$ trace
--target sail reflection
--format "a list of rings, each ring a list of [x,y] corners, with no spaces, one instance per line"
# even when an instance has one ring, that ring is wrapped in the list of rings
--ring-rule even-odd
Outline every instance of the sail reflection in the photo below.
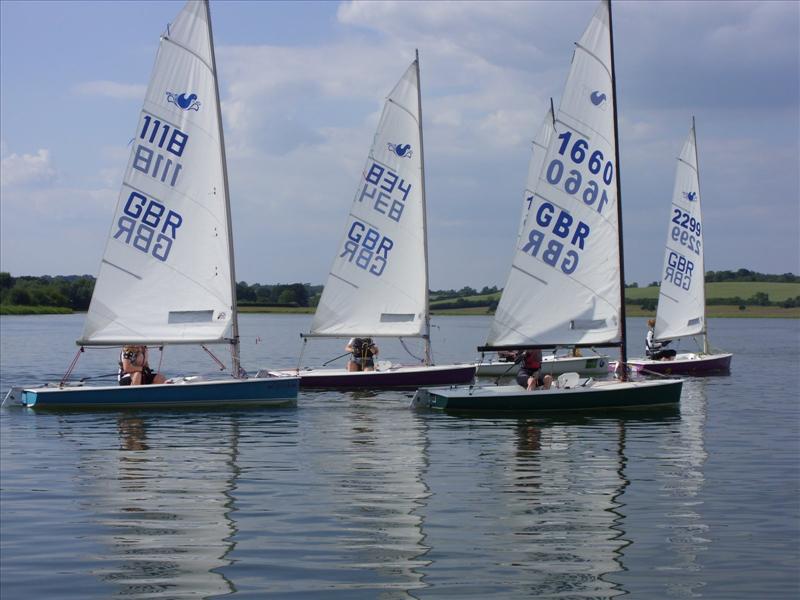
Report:
[[[424,587],[420,570],[426,563],[424,556],[429,549],[425,544],[420,511],[430,493],[423,479],[426,439],[425,421],[404,406],[392,403],[381,404],[380,395],[356,392],[347,395],[347,407],[336,416],[342,423],[331,423],[331,431],[341,431],[340,447],[324,456],[324,464],[317,464],[316,472],[323,473],[330,510],[328,526],[336,533],[336,547],[343,579],[327,589],[375,589],[376,597],[413,595],[413,590]]]
[[[233,547],[236,527],[230,515],[234,505],[232,493],[238,474],[236,464],[239,427],[235,417],[221,416],[210,425],[201,419],[170,418],[164,415],[149,417],[123,413],[116,418],[118,447],[81,448],[81,499],[96,528],[96,541],[108,548],[91,570],[97,578],[112,585],[113,597],[207,597],[233,593],[234,586],[219,570],[231,563],[227,556]]]

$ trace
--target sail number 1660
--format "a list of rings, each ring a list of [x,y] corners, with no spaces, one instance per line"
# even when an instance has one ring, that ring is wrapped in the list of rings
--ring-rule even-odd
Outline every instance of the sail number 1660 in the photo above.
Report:
[[[557,158],[551,161],[546,170],[545,175],[548,182],[552,185],[557,186],[563,182],[563,188],[568,194],[573,195],[579,194],[584,204],[595,207],[598,213],[602,213],[603,208],[608,204],[609,199],[605,187],[612,183],[614,176],[614,167],[611,161],[605,161],[601,150],[596,150],[590,153],[589,142],[581,138],[576,139],[570,148],[572,136],[572,131],[565,131],[557,138],[562,141],[558,149],[558,154],[567,158],[575,165],[579,165],[587,161],[588,172],[592,175],[598,175],[605,185],[602,190],[598,181],[588,178],[584,181],[581,171],[575,168],[568,171],[568,176],[564,178],[566,168],[563,161]]]

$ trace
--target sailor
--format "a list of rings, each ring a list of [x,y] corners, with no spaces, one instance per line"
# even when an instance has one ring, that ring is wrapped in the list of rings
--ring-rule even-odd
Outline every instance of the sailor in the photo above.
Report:
[[[166,378],[159,373],[154,373],[148,364],[147,347],[142,345],[125,345],[122,350],[119,361],[118,381],[120,386],[141,385],[145,385],[154,383],[159,384],[166,382]]]
[[[653,360],[670,360],[674,358],[676,354],[676,350],[664,348],[671,343],[671,340],[661,342],[654,339],[654,328],[656,323],[655,319],[649,319],[647,323],[648,329],[646,336],[646,353],[647,357]]]
[[[373,342],[371,338],[351,338],[345,348],[345,350],[352,353],[351,357],[348,363],[348,371],[374,371],[374,358],[379,352],[378,348]]]
[[[549,374],[542,376],[541,373],[542,353],[540,349],[529,349],[522,353],[518,359],[523,363],[516,377],[516,382],[530,392],[540,387],[546,390],[550,389],[552,382],[552,376]]]

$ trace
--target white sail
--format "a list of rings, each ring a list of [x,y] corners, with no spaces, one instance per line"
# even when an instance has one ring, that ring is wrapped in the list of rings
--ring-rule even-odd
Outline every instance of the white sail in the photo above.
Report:
[[[531,204],[508,278],[487,341],[488,346],[532,345],[617,344],[621,338],[620,256],[618,235],[616,143],[614,125],[608,2],[601,3],[576,47],[571,67],[544,162],[534,189]]]
[[[211,34],[206,5],[202,1],[190,0],[163,35],[132,145],[131,153],[80,344],[163,343],[219,342],[230,338],[235,312],[223,155]]]
[[[525,190],[523,196],[523,201],[517,237],[517,244],[523,234],[529,211],[532,205],[536,188],[539,178],[546,156],[548,148],[552,140],[552,135],[554,130],[552,109],[548,109],[547,113],[535,139],[532,144],[532,151],[529,163],[528,176]]]
[[[695,129],[693,124],[678,160],[667,235],[665,256],[661,280],[654,335],[656,339],[664,340],[705,333],[705,307],[703,237]]]
[[[374,139],[348,218],[344,236],[339,246],[311,327],[311,336],[421,336],[426,334],[427,288],[426,244],[420,117],[418,99],[418,69],[415,60],[387,98]]]

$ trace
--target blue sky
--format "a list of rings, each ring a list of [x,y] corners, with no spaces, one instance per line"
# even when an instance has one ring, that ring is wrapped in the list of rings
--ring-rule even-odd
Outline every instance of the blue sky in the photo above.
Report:
[[[531,142],[552,96],[557,101],[566,78],[573,45],[595,10],[596,2],[211,2],[230,173],[237,279],[252,282],[325,282],[385,97],[420,49],[429,225],[431,287],[435,289],[504,284],[511,259]],[[793,2],[624,2],[614,4],[626,269],[628,282],[649,283],[660,274],[676,158],[694,115],[697,120],[707,270],[746,268],[770,273],[800,272],[800,4]],[[182,2],[56,2],[3,0],[0,4],[0,130],[2,163],[0,197],[0,269],[18,275],[97,273],[160,33],[181,8]]]

